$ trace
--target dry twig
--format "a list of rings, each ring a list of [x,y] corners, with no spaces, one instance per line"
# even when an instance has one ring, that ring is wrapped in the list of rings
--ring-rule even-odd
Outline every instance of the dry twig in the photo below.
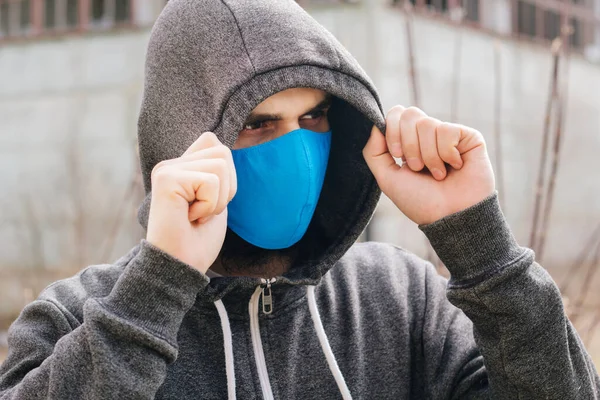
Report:
[[[551,81],[551,88],[546,107],[540,161],[536,186],[534,207],[533,214],[533,221],[530,236],[529,245],[534,251],[537,250],[538,227],[538,223],[540,216],[543,189],[545,186],[545,180],[547,149],[550,133],[551,118],[558,99],[558,80],[559,74],[560,54],[562,46],[562,38],[557,38],[552,42],[553,65]]]
[[[502,209],[506,212],[504,198],[505,197],[504,186],[503,160],[502,153],[501,126],[502,93],[501,66],[500,46],[497,40],[494,44],[494,57],[495,93],[494,122],[495,152],[495,159],[496,169],[497,185],[499,193],[499,200]]]

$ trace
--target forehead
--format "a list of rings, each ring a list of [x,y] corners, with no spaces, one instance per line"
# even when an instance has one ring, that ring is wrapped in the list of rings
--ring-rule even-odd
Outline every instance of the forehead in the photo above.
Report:
[[[305,111],[311,107],[315,106],[325,99],[327,94],[323,90],[311,88],[292,88],[281,91],[270,96],[253,109],[253,113],[278,113],[286,111],[292,111],[296,110],[301,111]]]

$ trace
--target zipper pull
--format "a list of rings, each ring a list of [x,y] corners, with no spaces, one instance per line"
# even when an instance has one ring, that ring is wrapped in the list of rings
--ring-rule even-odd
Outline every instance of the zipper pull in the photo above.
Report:
[[[266,283],[266,287],[263,287],[261,292],[262,302],[262,309],[264,314],[267,315],[271,314],[273,310],[273,303],[271,289],[271,283],[275,281],[275,277],[270,280],[263,279],[263,283]]]

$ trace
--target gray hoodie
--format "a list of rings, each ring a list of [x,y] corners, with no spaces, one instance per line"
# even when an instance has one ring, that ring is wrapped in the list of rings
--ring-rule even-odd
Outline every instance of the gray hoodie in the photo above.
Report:
[[[355,243],[371,217],[381,193],[361,154],[373,123],[384,129],[384,117],[375,87],[353,57],[332,36],[291,0],[171,0],[154,27],[148,50],[145,91],[139,122],[139,143],[146,193],[150,193],[150,171],[157,161],[177,157],[204,131],[214,131],[225,144],[232,146],[247,114],[266,97],[290,87],[316,87],[331,93],[337,99],[329,114],[333,133],[330,161],[321,197],[309,229],[319,232],[320,240],[306,260],[272,282],[248,277],[210,278],[144,241],[112,265],[92,265],[73,277],[48,286],[35,301],[26,306],[9,330],[9,356],[0,368],[0,399],[271,399],[594,399],[600,397],[600,379],[579,337],[565,315],[559,291],[546,271],[534,262],[533,251],[518,246],[500,210],[495,194],[468,209],[421,228],[453,276],[447,283],[430,264],[395,246],[375,243]],[[149,196],[140,209],[140,221],[145,226],[148,215]],[[272,313],[263,312],[264,300],[273,302]]]

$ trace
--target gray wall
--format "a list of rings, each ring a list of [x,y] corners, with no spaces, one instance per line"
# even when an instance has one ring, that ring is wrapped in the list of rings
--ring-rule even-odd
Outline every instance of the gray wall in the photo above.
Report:
[[[135,209],[142,196],[140,183],[129,189],[138,177],[135,147],[136,121],[143,85],[143,63],[148,29],[5,45],[0,50],[0,278],[0,315],[31,291],[31,282],[14,278],[26,273],[38,277],[41,288],[47,281],[92,263],[111,261],[124,253],[143,235],[136,223]],[[551,58],[548,49],[513,41],[501,41],[471,29],[462,29],[431,20],[415,18],[416,62],[422,109],[436,117],[450,120],[453,86],[459,85],[456,120],[481,130],[494,153],[494,48],[500,53],[502,84],[502,146],[504,158],[506,214],[519,240],[527,245],[545,107],[550,78]],[[600,69],[575,55],[570,64],[566,130],[545,261],[546,266],[561,266],[570,263],[600,218],[600,163],[596,155],[600,153]],[[386,110],[396,104],[411,104],[404,19],[402,12],[380,5],[369,8],[362,6],[313,7],[309,11],[345,44],[373,78],[380,91]],[[371,229],[372,239],[397,243],[424,256],[426,242],[416,226],[384,199],[379,207]],[[455,57],[460,49],[460,70],[456,74]]]
[[[505,213],[519,241],[526,246],[529,238],[546,103],[549,90],[552,61],[550,50],[540,46],[496,37],[476,31],[417,17],[414,21],[415,52],[417,80],[420,91],[420,106],[429,114],[441,119],[452,120],[477,128],[484,134],[493,159],[494,143],[495,53],[499,57],[501,84],[501,142],[503,157]],[[578,56],[572,56],[568,73],[568,95],[563,147],[545,254],[543,263],[548,267],[558,267],[570,264],[592,231],[600,222],[600,178],[596,172],[599,168],[600,134],[600,68]],[[412,104],[405,23],[403,13],[381,6],[365,12],[349,8],[342,15],[332,8],[314,13],[352,52],[371,75],[380,91],[386,111],[395,104]],[[372,224],[372,239],[390,241],[425,255],[425,240],[415,225],[402,216],[389,201],[383,200]],[[459,94],[453,99],[455,84]],[[455,67],[457,54],[460,67]],[[451,115],[454,101],[455,115]]]

